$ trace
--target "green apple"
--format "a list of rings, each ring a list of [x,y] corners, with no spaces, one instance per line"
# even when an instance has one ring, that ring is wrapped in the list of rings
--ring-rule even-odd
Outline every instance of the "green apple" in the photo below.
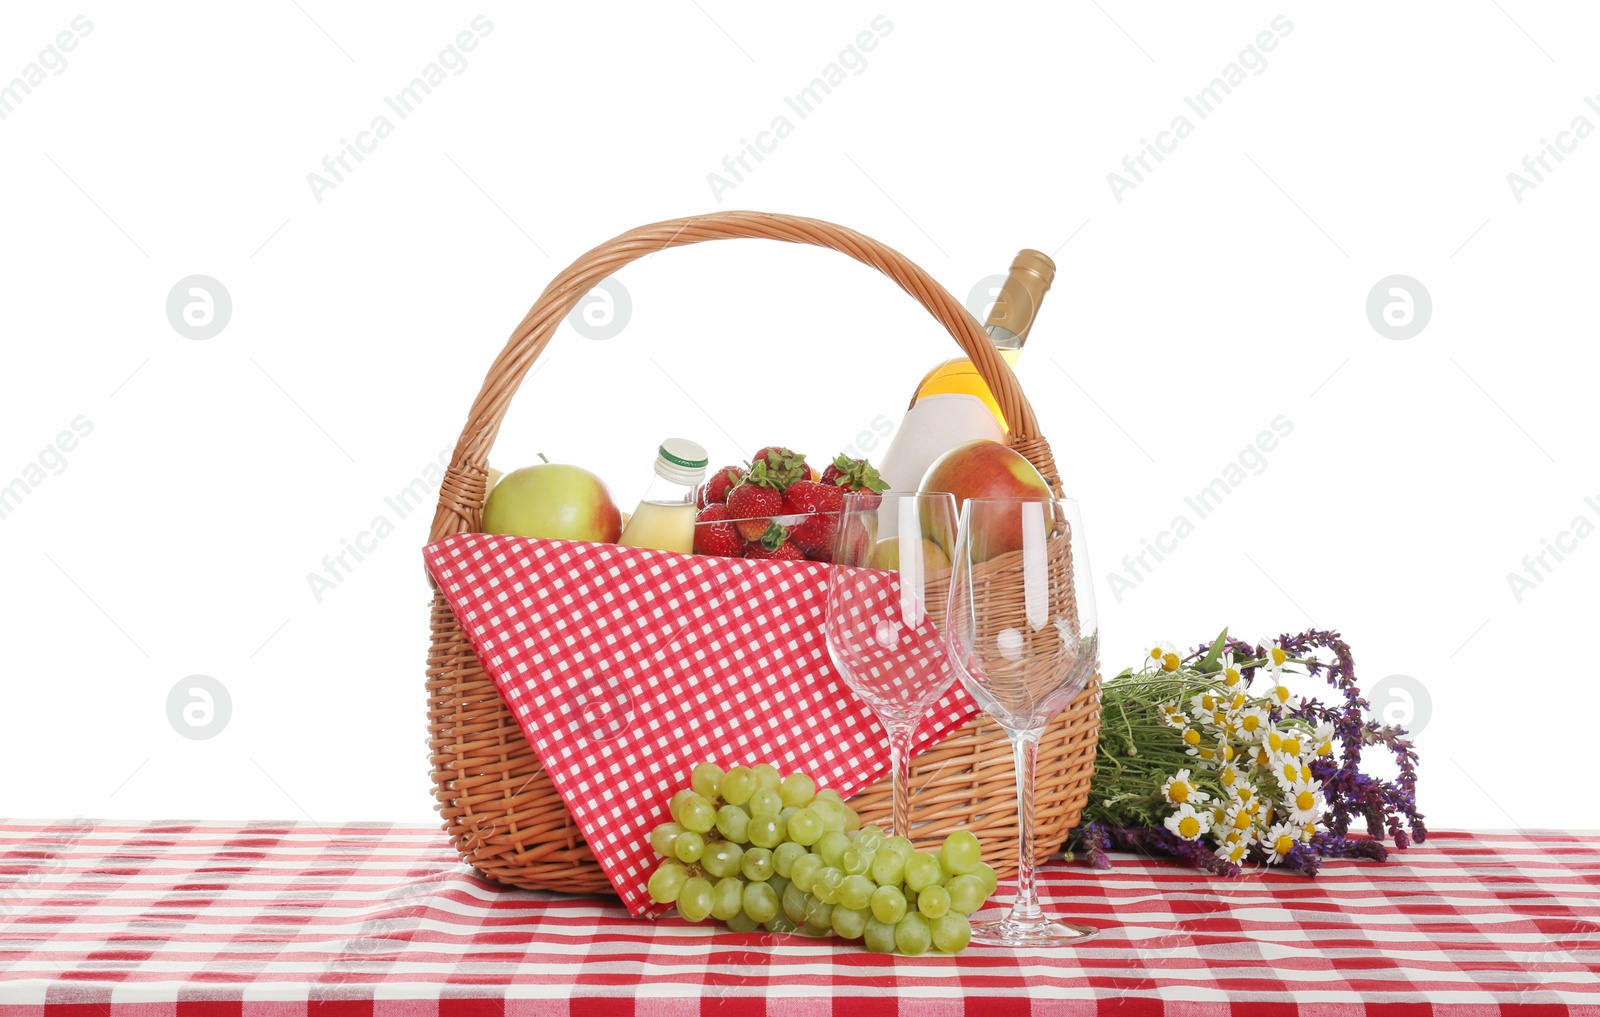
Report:
[[[900,566],[900,556],[899,539],[895,537],[886,537],[876,543],[871,564],[875,568],[898,571]],[[929,572],[935,572],[950,568],[950,560],[944,550],[931,539],[924,538],[921,542],[923,549],[924,568]]]
[[[484,509],[482,527],[484,532],[531,537],[613,543],[620,537],[622,526],[621,515],[607,487],[599,477],[577,466],[546,463],[518,469],[504,475],[490,493]]]

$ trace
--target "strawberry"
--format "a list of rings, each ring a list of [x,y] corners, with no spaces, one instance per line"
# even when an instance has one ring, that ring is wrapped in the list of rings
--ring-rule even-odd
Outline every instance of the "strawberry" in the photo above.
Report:
[[[769,474],[765,461],[757,460],[741,482],[729,490],[726,504],[731,518],[735,520],[739,533],[748,541],[760,540],[768,528],[771,516],[779,514],[783,507],[783,497],[776,480]]]
[[[745,550],[745,542],[732,519],[725,504],[716,503],[707,506],[697,514],[693,549],[696,554],[726,557],[741,557]]]
[[[768,446],[759,450],[752,459],[752,464],[763,463],[780,491],[787,488],[793,482],[811,477],[811,472],[804,455],[796,453],[786,447],[778,446]]]
[[[790,531],[776,522],[771,522],[759,540],[748,545],[743,556],[751,559],[772,560],[805,560],[806,554],[804,550],[790,540]]]
[[[740,466],[728,466],[720,469],[712,474],[706,483],[702,485],[698,493],[698,503],[701,509],[711,504],[725,504],[729,490],[745,477],[745,469]]]
[[[843,505],[844,491],[841,487],[808,480],[800,480],[790,485],[784,492],[783,510],[785,514],[806,515],[804,519],[790,527],[789,539],[808,553],[830,553],[839,523],[839,513]]]
[[[842,453],[822,472],[821,483],[835,485],[849,492],[866,492],[870,495],[875,495],[887,489],[888,485],[865,458],[853,459]],[[875,507],[881,503],[881,498],[869,497],[862,500],[869,507]]]

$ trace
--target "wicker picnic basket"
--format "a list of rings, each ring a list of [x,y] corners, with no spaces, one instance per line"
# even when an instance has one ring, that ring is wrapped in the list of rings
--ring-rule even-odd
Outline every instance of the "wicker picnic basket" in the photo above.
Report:
[[[925,271],[893,249],[852,230],[820,220],[777,214],[735,211],[662,222],[624,233],[581,256],[547,286],[493,364],[473,405],[444,480],[430,539],[479,530],[485,500],[488,457],[511,399],[567,314],[596,284],[631,262],[659,250],[712,240],[751,238],[809,244],[839,251],[882,272],[925,307],[944,326],[984,376],[1011,427],[1009,444],[1032,462],[1060,494],[1060,483],[1050,449],[1015,376],[970,313]],[[586,893],[612,890],[537,757],[479,661],[442,594],[434,590],[427,681],[434,792],[445,830],[463,859],[490,879],[524,888]],[[1001,876],[1014,874],[1018,828],[1012,752],[1003,732],[983,715],[919,756],[912,765],[912,812],[918,840],[936,840],[959,826],[974,830]],[[1034,853],[1040,861],[1056,851],[1077,822],[1088,795],[1097,745],[1100,701],[1097,675],[1082,695],[1050,724],[1039,745],[1035,799]],[[851,801],[866,822],[889,821],[890,787],[885,781],[859,793]],[[1051,571],[1071,570],[1067,559]]]

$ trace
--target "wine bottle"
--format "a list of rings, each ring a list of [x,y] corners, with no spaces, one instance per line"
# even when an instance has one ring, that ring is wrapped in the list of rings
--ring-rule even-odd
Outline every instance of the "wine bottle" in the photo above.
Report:
[[[971,360],[963,356],[936,365],[918,384],[906,414],[878,468],[893,490],[916,490],[931,463],[950,448],[974,439],[1004,440],[1010,430],[997,400]],[[1040,303],[1052,284],[1056,266],[1047,255],[1027,248],[1017,254],[985,323],[985,331],[1009,365],[1014,366],[1032,329]]]

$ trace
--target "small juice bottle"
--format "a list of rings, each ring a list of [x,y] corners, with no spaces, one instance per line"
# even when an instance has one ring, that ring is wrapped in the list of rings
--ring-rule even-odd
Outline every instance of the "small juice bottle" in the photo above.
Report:
[[[693,550],[696,509],[695,494],[704,477],[708,461],[707,451],[694,442],[679,438],[668,438],[659,447],[654,469],[656,475],[629,520],[618,541],[621,545],[689,553]]]

